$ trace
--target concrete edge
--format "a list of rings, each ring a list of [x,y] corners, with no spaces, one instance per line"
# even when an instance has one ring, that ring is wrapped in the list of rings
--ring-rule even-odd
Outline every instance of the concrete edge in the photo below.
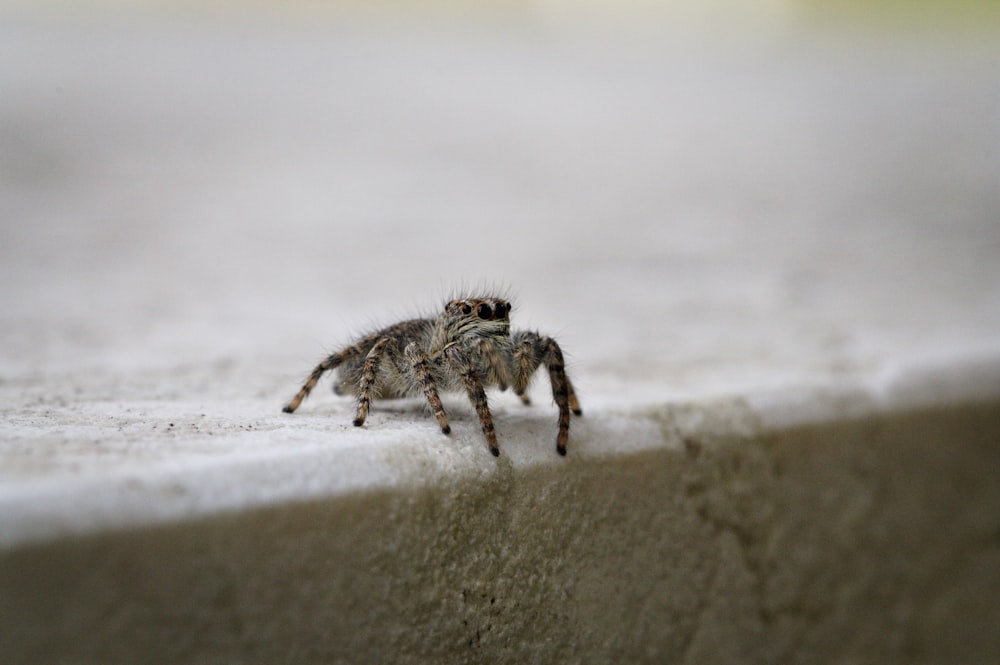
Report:
[[[527,431],[511,432],[502,457],[493,461],[480,446],[455,447],[452,441],[430,436],[425,427],[411,435],[402,427],[368,432],[367,445],[338,448],[321,443],[285,453],[274,449],[245,456],[162,464],[149,471],[130,470],[74,482],[58,480],[0,489],[0,550],[100,532],[195,519],[214,514],[251,510],[284,503],[312,501],[346,495],[435,485],[449,480],[482,479],[510,471],[550,465],[572,467],[575,458],[599,458],[657,448],[682,451],[688,440],[704,438],[751,438],[792,428],[951,405],[984,403],[1000,397],[1000,353],[991,350],[889,365],[867,384],[847,381],[769,390],[750,395],[722,396],[695,402],[646,404],[630,410],[589,410],[585,418],[574,421],[572,449],[568,460],[549,455],[549,441],[534,441]]]

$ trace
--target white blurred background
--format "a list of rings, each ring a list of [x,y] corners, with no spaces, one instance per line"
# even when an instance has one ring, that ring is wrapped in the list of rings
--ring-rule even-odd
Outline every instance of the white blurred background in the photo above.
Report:
[[[771,0],[765,3],[538,2],[448,3],[95,3],[13,3],[0,7],[0,369],[5,382],[64,373],[141,372],[220,359],[260,365],[261,381],[284,393],[320,354],[369,325],[433,308],[461,285],[501,285],[514,293],[519,322],[558,334],[582,371],[613,376],[664,377],[681,385],[691,373],[729,382],[745,365],[757,372],[854,371],[891,355],[996,346],[1000,320],[1000,40],[995,2],[816,3]]]

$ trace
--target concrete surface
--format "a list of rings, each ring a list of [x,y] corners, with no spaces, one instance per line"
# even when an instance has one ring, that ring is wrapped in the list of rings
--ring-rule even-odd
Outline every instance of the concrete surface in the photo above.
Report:
[[[178,15],[44,15],[21,10],[0,21],[0,662],[212,661],[447,662],[995,662],[1000,607],[990,594],[1000,569],[1000,415],[1000,110],[996,43],[847,37],[782,31],[722,41],[682,32],[603,35],[527,21],[393,21],[343,17],[186,19]],[[449,398],[454,434],[444,438],[417,401],[378,405],[364,429],[351,428],[352,405],[321,388],[291,417],[279,410],[317,359],[358,331],[437,306],[450,292],[484,284],[513,292],[516,323],[557,335],[587,415],[573,421],[567,459],[554,454],[555,414],[541,376],[527,410],[509,395],[492,396],[503,457],[491,458],[463,398]]]

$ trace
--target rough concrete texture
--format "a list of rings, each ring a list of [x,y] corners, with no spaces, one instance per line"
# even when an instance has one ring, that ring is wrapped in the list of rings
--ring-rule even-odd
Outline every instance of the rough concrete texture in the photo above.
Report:
[[[994,42],[820,35],[781,24],[755,35],[574,30],[536,16],[458,22],[320,17],[40,14],[24,8],[0,25],[0,662],[206,661],[373,662],[996,662],[1000,515],[997,475],[1000,432],[1000,136]],[[529,409],[509,395],[491,395],[503,456],[492,459],[461,395],[446,399],[454,433],[444,438],[419,401],[379,404],[364,429],[351,428],[352,405],[323,387],[292,417],[279,410],[317,359],[356,332],[434,307],[451,291],[481,281],[511,289],[516,323],[558,335],[587,415],[573,421],[568,458],[554,455],[555,414],[541,377]]]

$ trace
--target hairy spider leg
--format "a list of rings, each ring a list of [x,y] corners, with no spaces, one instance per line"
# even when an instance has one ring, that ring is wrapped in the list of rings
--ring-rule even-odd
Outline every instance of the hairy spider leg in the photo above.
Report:
[[[444,348],[446,359],[452,364],[463,380],[469,399],[476,410],[480,420],[483,432],[491,452],[496,458],[500,454],[491,413],[489,409],[487,399],[481,382],[477,376],[472,365],[457,344],[453,343]]]
[[[437,388],[429,368],[427,355],[421,350],[416,342],[411,342],[405,347],[404,354],[412,369],[415,378],[421,387],[430,406],[444,434],[448,434],[452,431],[438,393]]]
[[[352,357],[361,354],[361,349],[357,346],[351,346],[328,356],[314,368],[302,387],[296,394],[283,408],[283,412],[292,414],[309,395],[325,372],[335,369],[345,361]]]
[[[360,376],[355,417],[353,421],[354,426],[362,426],[366,420],[373,390],[377,377],[377,372],[383,351],[393,339],[385,335],[373,345],[366,356],[365,362]]]
[[[556,446],[558,454],[565,456],[570,422],[570,398],[571,390],[565,371],[564,361],[560,346],[552,339],[547,337],[542,340],[544,350],[544,361],[548,369],[554,400],[559,410]]]
[[[571,383],[565,372],[565,364],[561,348],[552,338],[532,332],[518,332],[517,337],[520,341],[514,352],[515,369],[516,373],[514,385],[515,392],[522,396],[522,401],[528,403],[524,392],[531,376],[541,364],[545,364],[548,370],[554,400],[559,410],[556,446],[559,455],[565,455],[569,429],[570,411],[577,415],[583,414]]]

